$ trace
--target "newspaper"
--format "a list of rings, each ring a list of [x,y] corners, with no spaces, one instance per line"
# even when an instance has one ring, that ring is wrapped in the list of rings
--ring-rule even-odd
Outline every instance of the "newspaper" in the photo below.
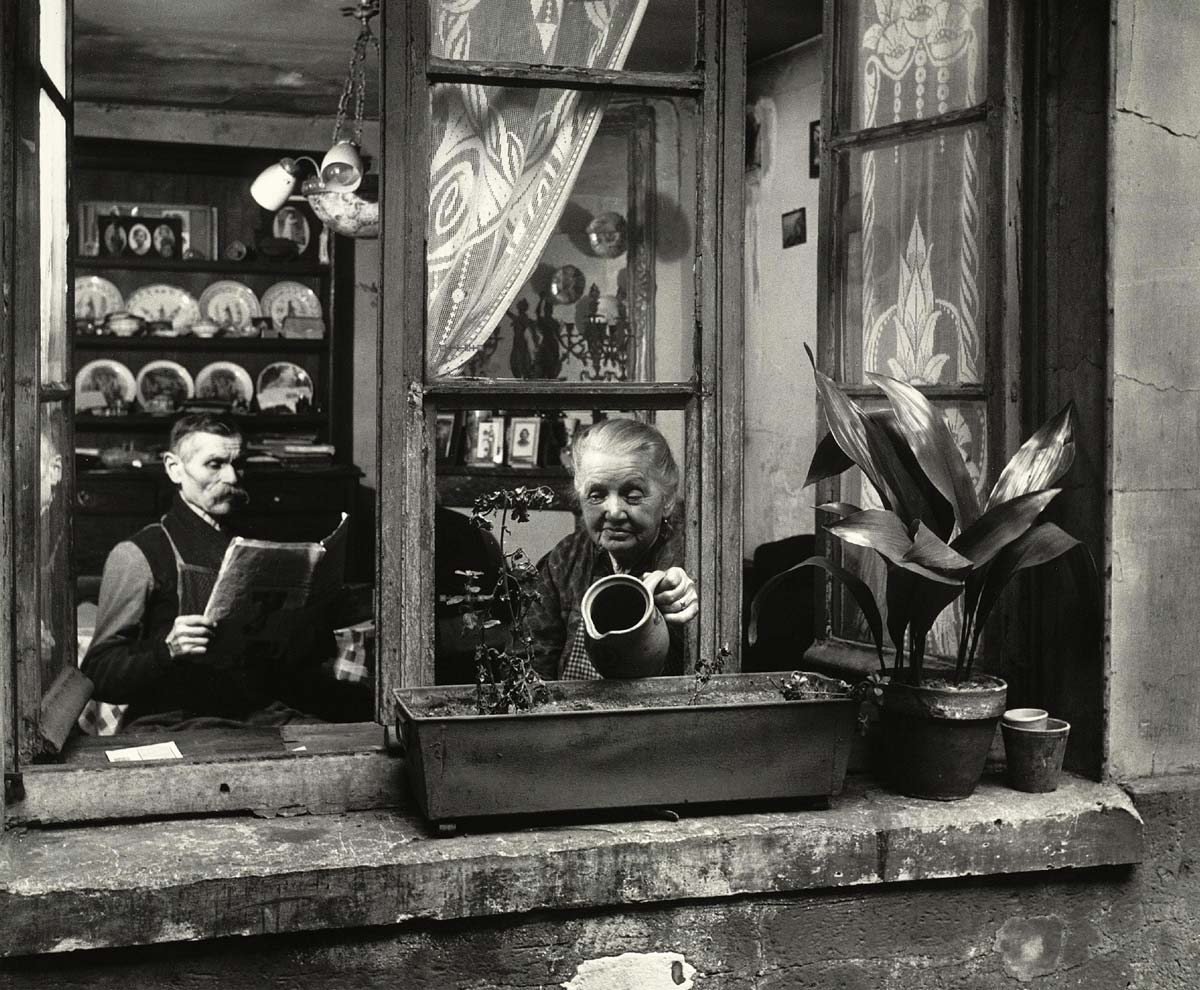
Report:
[[[328,604],[343,586],[349,517],[344,512],[338,525],[330,535],[317,543],[278,542],[235,537],[227,549],[203,614],[217,625],[217,638],[225,648],[222,652],[239,652],[252,642],[259,646],[284,643],[295,630],[296,611],[311,612]]]

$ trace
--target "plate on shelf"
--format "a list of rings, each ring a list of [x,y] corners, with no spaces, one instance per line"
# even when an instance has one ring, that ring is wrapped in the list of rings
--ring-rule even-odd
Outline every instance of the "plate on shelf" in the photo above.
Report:
[[[136,382],[136,391],[139,404],[147,412],[169,413],[178,409],[186,399],[192,398],[195,392],[195,386],[191,375],[184,367],[173,361],[161,359],[149,362],[138,371]]]
[[[320,300],[313,289],[301,283],[293,281],[281,281],[270,286],[262,295],[261,304],[263,315],[271,317],[276,327],[282,327],[285,319],[290,316],[315,317],[319,318],[323,315]]]
[[[313,382],[308,372],[298,365],[287,361],[269,364],[259,373],[255,389],[258,399],[259,409],[264,412],[285,410],[292,413],[304,411],[311,407],[314,391]]]
[[[208,286],[200,296],[199,305],[202,314],[220,327],[232,327],[240,332],[252,328],[251,319],[262,315],[258,298],[248,286],[234,280],[221,280]]]
[[[119,409],[132,403],[137,393],[135,379],[130,369],[119,361],[105,358],[91,361],[83,366],[76,375],[75,384],[76,409],[80,412],[92,410]]]
[[[198,372],[195,381],[195,398],[221,401],[248,407],[253,397],[254,389],[249,373],[241,366],[236,363],[227,361],[216,361],[207,365]]]
[[[166,284],[153,284],[137,288],[127,300],[127,310],[147,321],[169,321],[176,332],[185,330],[200,319],[200,308],[195,298],[183,288]]]
[[[126,307],[121,292],[113,283],[101,277],[93,275],[76,277],[75,282],[75,300],[74,305],[76,318],[87,319],[99,325],[109,313],[122,311]]]

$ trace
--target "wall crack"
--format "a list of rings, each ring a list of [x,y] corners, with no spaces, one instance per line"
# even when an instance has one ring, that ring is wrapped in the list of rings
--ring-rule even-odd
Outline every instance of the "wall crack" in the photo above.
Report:
[[[1164,393],[1170,393],[1189,394],[1200,393],[1200,386],[1165,385],[1140,379],[1128,374],[1116,372],[1114,377],[1123,380]]]
[[[1192,133],[1176,131],[1164,124],[1157,121],[1148,115],[1126,107],[1116,107],[1118,113],[1127,114],[1158,128],[1173,136],[1194,140],[1200,137],[1200,133]]]

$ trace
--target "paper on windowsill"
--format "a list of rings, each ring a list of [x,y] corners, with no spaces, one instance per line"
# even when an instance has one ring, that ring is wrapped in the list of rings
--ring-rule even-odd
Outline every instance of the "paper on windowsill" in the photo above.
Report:
[[[158,743],[112,750],[106,750],[106,756],[110,762],[140,762],[167,759],[183,759],[182,755],[174,741],[169,741],[162,743]]]

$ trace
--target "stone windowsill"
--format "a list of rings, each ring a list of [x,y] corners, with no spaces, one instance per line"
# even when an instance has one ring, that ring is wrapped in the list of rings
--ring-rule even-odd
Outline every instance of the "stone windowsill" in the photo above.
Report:
[[[604,819],[435,839],[419,820],[401,813],[376,811],[288,818],[219,818],[11,832],[0,843],[0,955],[16,955],[221,937],[501,915],[537,910],[609,907],[897,882],[1134,863],[1141,859],[1142,823],[1129,798],[1117,787],[1068,776],[1051,795],[1020,794],[988,777],[971,799],[947,804],[909,799],[881,792],[854,776],[828,810],[792,810],[634,821]]]

